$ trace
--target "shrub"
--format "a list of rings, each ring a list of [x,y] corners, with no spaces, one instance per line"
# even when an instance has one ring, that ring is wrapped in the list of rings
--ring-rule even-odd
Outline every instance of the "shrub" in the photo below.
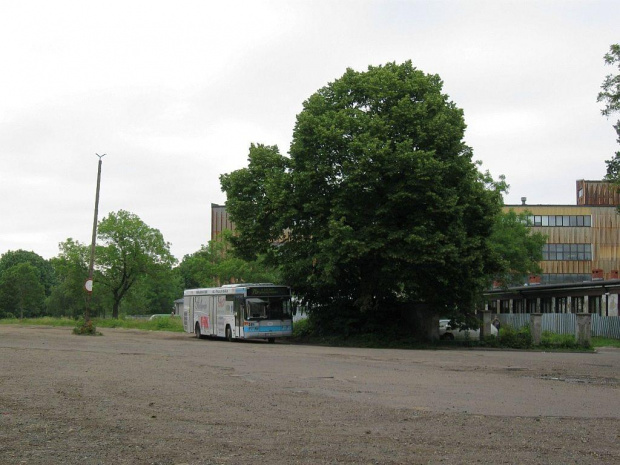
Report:
[[[86,322],[81,321],[81,325],[79,321],[78,324],[73,330],[73,334],[80,335],[101,335],[101,333],[97,332],[96,327],[91,319],[90,321]]]
[[[517,330],[508,325],[503,325],[500,330],[498,338],[501,346],[506,347],[522,349],[528,348],[532,346],[532,339],[529,326],[525,326]]]

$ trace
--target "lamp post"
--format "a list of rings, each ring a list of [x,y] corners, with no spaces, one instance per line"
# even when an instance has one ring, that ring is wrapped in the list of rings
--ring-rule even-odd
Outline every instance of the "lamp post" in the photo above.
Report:
[[[85,288],[87,293],[86,306],[84,320],[85,318],[85,325],[90,322],[90,302],[92,293],[93,283],[94,260],[95,252],[97,228],[99,195],[101,175],[102,159],[106,154],[101,155],[97,154],[96,155],[99,159],[98,168],[95,205],[93,225],[91,248],[88,279],[85,284]]]

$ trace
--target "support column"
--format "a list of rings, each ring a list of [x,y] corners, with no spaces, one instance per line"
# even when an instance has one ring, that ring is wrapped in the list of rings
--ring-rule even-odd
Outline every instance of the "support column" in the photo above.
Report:
[[[541,344],[542,330],[542,313],[531,313],[530,316],[530,330],[532,338],[533,345],[537,346]]]
[[[484,311],[482,317],[483,315],[482,321],[480,338],[483,339],[485,336],[493,334],[491,332],[491,312],[487,311]]]
[[[512,299],[509,299],[509,314],[513,314],[513,305],[514,299],[510,298]]]
[[[575,332],[576,334],[576,340],[578,344],[585,346],[589,346],[591,342],[591,314],[587,313],[579,313],[577,315]]]

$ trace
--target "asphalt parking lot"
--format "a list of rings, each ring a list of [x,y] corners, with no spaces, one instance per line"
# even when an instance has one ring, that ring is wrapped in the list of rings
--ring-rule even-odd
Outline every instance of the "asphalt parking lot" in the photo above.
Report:
[[[0,463],[125,463],[129,464],[318,463],[620,463],[620,349],[602,349],[595,353],[556,353],[483,350],[378,350],[297,345],[197,340],[186,334],[104,329],[102,337],[74,337],[68,328],[0,326]]]

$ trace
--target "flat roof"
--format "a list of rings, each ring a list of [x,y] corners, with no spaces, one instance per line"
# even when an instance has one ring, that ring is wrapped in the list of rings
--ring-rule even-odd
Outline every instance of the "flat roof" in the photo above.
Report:
[[[541,284],[529,285],[505,288],[501,288],[485,291],[484,294],[488,296],[506,294],[524,294],[547,293],[552,293],[558,291],[571,291],[601,288],[616,288],[620,289],[620,279],[612,279],[610,280],[598,280],[586,281],[575,283]]]

